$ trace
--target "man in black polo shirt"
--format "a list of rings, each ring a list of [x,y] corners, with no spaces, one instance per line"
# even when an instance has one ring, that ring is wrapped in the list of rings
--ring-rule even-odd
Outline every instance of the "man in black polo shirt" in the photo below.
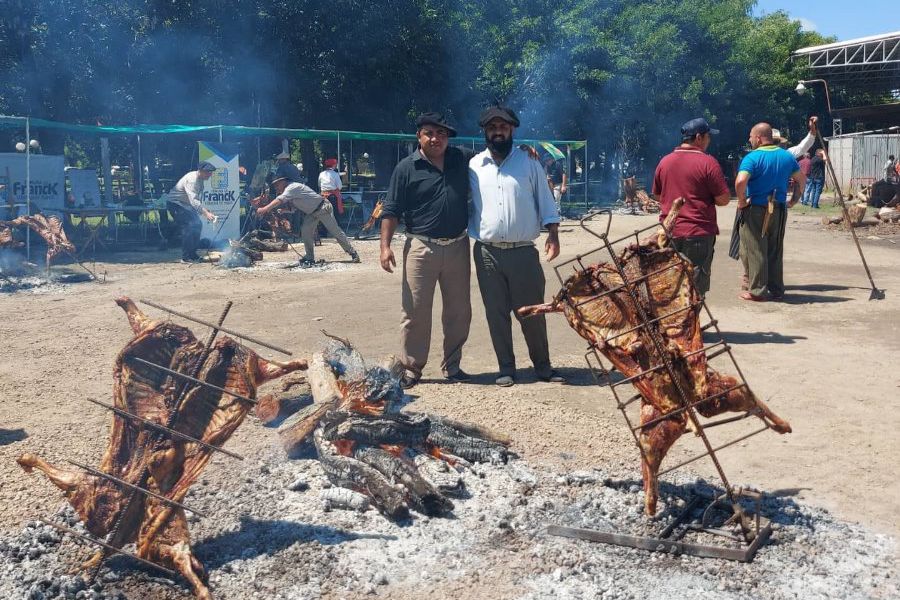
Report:
[[[436,285],[440,285],[443,306],[442,321],[444,337],[442,371],[449,381],[466,381],[470,378],[460,367],[462,348],[468,337],[471,322],[469,241],[467,236],[469,183],[468,162],[474,152],[448,146],[449,139],[457,134],[440,113],[424,113],[416,119],[419,148],[399,163],[393,172],[382,215],[380,263],[389,274],[397,264],[390,244],[400,218],[404,221],[407,238],[403,248],[401,343],[401,361],[407,370],[400,383],[406,389],[417,384],[427,361],[431,339],[433,298]]]

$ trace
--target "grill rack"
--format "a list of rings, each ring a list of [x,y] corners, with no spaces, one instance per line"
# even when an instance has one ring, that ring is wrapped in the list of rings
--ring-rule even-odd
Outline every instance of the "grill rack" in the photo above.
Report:
[[[105,561],[113,554],[126,556],[145,566],[159,570],[173,583],[180,575],[168,567],[141,557],[124,549],[116,539],[124,517],[138,496],[152,497],[166,504],[184,509],[200,518],[206,514],[146,488],[146,474],[140,474],[136,481],[126,481],[83,464],[67,459],[68,463],[96,477],[100,477],[128,492],[129,497],[104,540],[45,518],[38,518],[40,522],[80,541],[90,543],[100,549],[99,558],[86,567],[89,585],[96,579]],[[118,407],[90,398],[85,400],[112,412],[114,417],[154,431],[156,444],[168,439],[197,444],[205,452],[216,452],[237,460],[244,460],[243,456],[173,429],[178,413],[178,407],[191,386],[201,386],[225,394],[252,405],[257,401],[196,378],[207,357],[205,353],[191,374],[175,371],[164,366],[135,357],[125,357],[130,361],[165,373],[183,384],[178,394],[169,421],[165,424],[157,423]],[[293,354],[289,351],[241,332],[221,327],[232,305],[231,301],[227,302],[217,323],[212,323],[141,298],[141,303],[210,328],[210,333],[205,343],[206,351],[210,349],[215,338],[220,331],[233,335],[236,339],[249,341],[288,356]]]
[[[697,405],[742,388],[751,390],[737,360],[704,299],[658,317],[648,314],[639,298],[639,288],[655,276],[690,261],[676,252],[679,262],[639,277],[629,278],[617,250],[627,243],[640,244],[641,235],[660,228],[659,224],[650,225],[613,240],[609,236],[612,220],[612,210],[604,209],[585,216],[579,223],[583,229],[600,240],[602,244],[587,252],[557,265],[554,269],[560,284],[566,284],[562,273],[572,267],[576,273],[586,270],[585,259],[593,255],[607,256],[624,283],[577,303],[567,299],[571,310],[580,311],[582,306],[611,294],[625,292],[624,296],[639,316],[640,322],[628,331],[617,333],[603,342],[643,328],[654,343],[650,349],[652,361],[648,369],[624,379],[614,380],[615,367],[606,365],[595,342],[590,344],[584,357],[596,384],[609,388],[641,454],[642,461],[648,462],[638,434],[642,429],[683,412],[706,450],[658,473],[660,477],[705,457],[710,457],[725,492],[712,499],[694,495],[658,537],[637,536],[553,525],[547,526],[547,532],[552,535],[644,549],[750,562],[772,533],[771,523],[760,514],[762,494],[732,486],[717,456],[717,452],[773,428],[760,409],[704,423],[696,410]],[[738,384],[726,390],[693,402],[682,387],[667,353],[664,339],[652,325],[684,310],[696,310],[698,319],[705,315],[708,320],[701,328],[701,332],[712,331],[719,339],[686,356],[705,352],[708,362],[726,354],[737,376]],[[642,397],[640,393],[623,399],[618,388],[643,376],[665,369],[677,391],[679,407],[643,425],[635,424],[626,409]],[[754,416],[763,422],[763,427],[716,446],[710,442],[705,429],[739,422]],[[730,542],[726,546],[682,541],[689,533],[702,533],[727,538]],[[721,507],[730,512],[730,517],[716,527],[713,516]],[[607,216],[605,227],[595,231],[596,218]],[[700,520],[692,517],[705,500],[707,504]],[[668,244],[673,245],[669,231],[663,228]],[[750,509],[743,507],[742,498],[753,504]]]

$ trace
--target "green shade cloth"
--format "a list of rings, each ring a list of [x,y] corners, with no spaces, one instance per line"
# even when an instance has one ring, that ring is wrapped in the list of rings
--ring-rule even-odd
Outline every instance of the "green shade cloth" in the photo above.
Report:
[[[295,139],[391,141],[400,142],[417,140],[413,133],[385,133],[263,127],[253,127],[229,125],[152,125],[142,124],[123,126],[88,125],[65,123],[37,118],[30,118],[30,127],[37,129],[52,129],[100,135],[136,135],[208,133],[220,133],[224,136],[268,136]],[[0,116],[0,127],[24,127],[26,117]],[[483,137],[460,137],[454,138],[454,143],[484,144]],[[554,145],[570,145],[573,149],[584,145],[584,141],[568,140],[551,140]],[[518,139],[519,143],[538,144],[540,140],[526,139]]]

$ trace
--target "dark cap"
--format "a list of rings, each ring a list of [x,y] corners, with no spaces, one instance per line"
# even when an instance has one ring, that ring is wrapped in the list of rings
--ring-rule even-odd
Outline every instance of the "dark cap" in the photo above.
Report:
[[[296,182],[295,171],[296,168],[292,169],[290,168],[294,165],[286,164],[280,164],[276,169],[272,180],[272,184],[282,179],[286,179],[290,182]]]
[[[425,112],[418,116],[415,122],[417,130],[426,125],[432,125],[442,127],[448,131],[448,137],[456,137],[457,133],[456,129],[449,125],[445,117],[442,113],[434,112]]]
[[[216,171],[216,167],[211,163],[207,161],[201,161],[198,166],[197,171],[203,171],[212,172]]]
[[[684,137],[692,137],[699,134],[709,133],[715,135],[720,133],[719,130],[711,128],[709,124],[705,118],[696,118],[684,123],[681,128],[681,135]]]
[[[517,116],[513,110],[507,107],[494,105],[486,108],[482,111],[479,120],[479,126],[483,127],[494,118],[499,118],[516,127],[520,126],[520,122]]]

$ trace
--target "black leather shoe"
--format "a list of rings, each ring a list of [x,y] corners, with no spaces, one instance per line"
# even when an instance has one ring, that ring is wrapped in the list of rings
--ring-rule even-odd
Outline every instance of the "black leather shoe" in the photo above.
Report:
[[[414,376],[407,374],[401,377],[400,382],[400,387],[405,390],[413,387],[419,383],[419,377]]]
[[[565,384],[567,381],[565,377],[561,375],[558,371],[552,370],[549,376],[543,377],[539,376],[538,379],[544,382]]]
[[[471,381],[471,376],[467,373],[460,369],[453,374],[445,377],[448,382],[455,383],[466,383]]]

